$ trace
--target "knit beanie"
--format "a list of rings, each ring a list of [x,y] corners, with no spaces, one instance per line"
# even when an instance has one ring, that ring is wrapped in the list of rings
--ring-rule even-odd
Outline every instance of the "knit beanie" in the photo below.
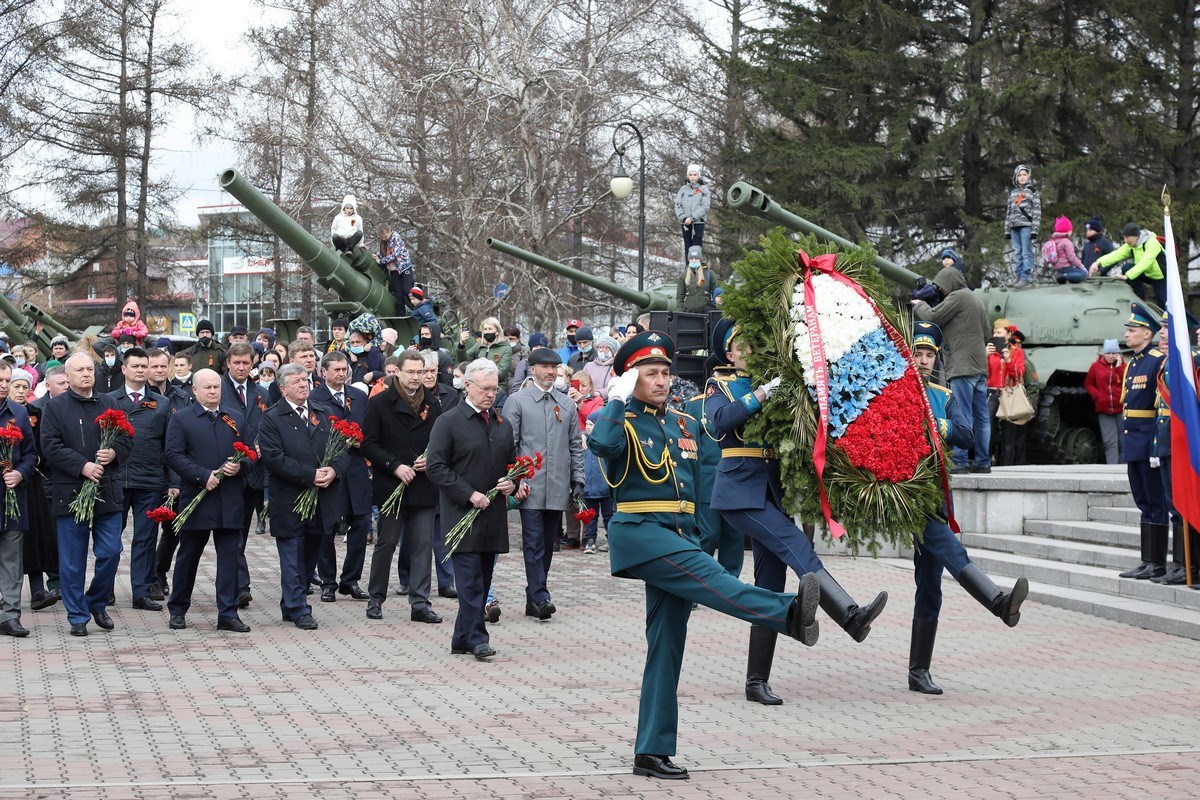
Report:
[[[693,172],[697,173],[698,175],[703,176],[700,165],[696,164],[689,164],[686,171],[685,176],[689,175]]]
[[[1054,226],[1055,233],[1071,233],[1073,228],[1072,224],[1069,218],[1063,216],[1056,219]]]
[[[1101,233],[1105,230],[1104,229],[1100,216],[1096,215],[1085,224],[1085,228]]]
[[[1140,236],[1141,230],[1137,224],[1133,222],[1128,222],[1122,229],[1122,237]]]

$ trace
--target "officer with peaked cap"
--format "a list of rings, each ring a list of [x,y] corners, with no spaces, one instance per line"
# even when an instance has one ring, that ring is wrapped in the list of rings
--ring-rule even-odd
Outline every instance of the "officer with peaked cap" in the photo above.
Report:
[[[1140,513],[1141,565],[1119,574],[1122,578],[1149,579],[1164,575],[1168,532],[1165,494],[1159,472],[1151,462],[1156,429],[1157,383],[1159,374],[1166,360],[1166,356],[1152,345],[1161,326],[1156,315],[1152,313],[1140,302],[1132,302],[1130,318],[1125,322],[1125,343],[1133,352],[1126,369],[1122,397],[1123,459],[1126,464],[1131,491]]]
[[[920,543],[914,546],[914,577],[916,585],[909,660],[908,683],[910,690],[939,696],[943,690],[933,682],[929,672],[935,642],[942,599],[941,573],[946,569],[972,597],[1011,628],[1019,622],[1021,605],[1028,595],[1028,583],[1025,577],[1019,578],[1010,592],[1004,592],[971,560],[965,548],[949,526],[947,513],[944,507],[941,512],[928,517]],[[969,450],[974,440],[971,422],[957,404],[950,390],[930,380],[942,342],[942,330],[933,322],[915,321],[913,325],[913,360],[924,383],[931,410],[936,421],[938,438],[953,446]]]
[[[616,511],[609,524],[610,568],[614,576],[640,579],[646,583],[648,650],[641,691],[633,774],[666,779],[687,779],[687,771],[670,761],[676,750],[678,719],[677,689],[691,607],[694,602],[814,644],[818,633],[814,615],[819,598],[810,580],[799,595],[774,592],[741,583],[701,550],[694,516],[698,470],[695,420],[667,407],[675,343],[662,332],[648,331],[632,337],[617,351],[609,396],[587,444],[603,462],[606,480],[613,489]]]

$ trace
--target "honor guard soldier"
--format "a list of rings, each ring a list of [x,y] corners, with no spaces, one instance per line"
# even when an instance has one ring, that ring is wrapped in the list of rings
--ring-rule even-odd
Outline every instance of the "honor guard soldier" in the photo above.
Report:
[[[767,549],[799,575],[814,575],[820,587],[820,607],[858,643],[864,640],[887,602],[887,592],[882,592],[867,606],[859,606],[825,569],[809,540],[783,509],[784,500],[779,465],[774,450],[763,443],[745,441],[742,434],[743,426],[761,407],[780,382],[777,378],[755,389],[745,369],[749,346],[737,338],[737,328],[733,321],[724,319],[714,329],[712,346],[736,371],[730,379],[711,379],[705,391],[705,418],[714,426],[722,444],[722,458],[713,491],[712,507],[720,511],[724,518],[756,544]]]
[[[778,593],[740,583],[700,548],[695,516],[698,468],[695,420],[684,414],[667,408],[674,343],[662,332],[648,331],[628,339],[613,359],[616,378],[610,385],[609,398],[588,440],[588,447],[602,460],[607,483],[613,488],[616,510],[609,527],[610,567],[613,576],[642,579],[646,584],[648,650],[641,691],[633,774],[668,779],[687,779],[687,771],[670,761],[676,750],[678,719],[677,689],[692,602],[795,637],[807,645],[814,644],[819,634],[814,616],[819,594],[811,576],[802,582],[800,595]]]
[[[971,560],[965,548],[948,525],[948,516],[944,507],[940,514],[928,516],[921,542],[914,547],[914,575],[916,588],[910,648],[908,682],[910,690],[930,694],[942,694],[942,689],[933,683],[929,671],[935,641],[942,598],[941,582],[944,567],[972,597],[1012,628],[1020,620],[1020,609],[1028,593],[1028,583],[1025,577],[1018,578],[1011,592],[1004,592]],[[958,405],[949,389],[930,381],[942,340],[942,330],[933,322],[915,321],[913,340],[913,359],[924,382],[931,410],[937,422],[939,438],[951,446],[969,450],[974,440],[971,423]]]
[[[1165,572],[1168,529],[1167,524],[1166,499],[1159,473],[1151,461],[1156,430],[1158,376],[1166,360],[1165,355],[1151,345],[1161,326],[1157,317],[1139,302],[1132,302],[1130,318],[1125,322],[1125,342],[1134,351],[1126,369],[1122,396],[1123,410],[1123,458],[1126,463],[1131,492],[1141,515],[1141,565],[1120,574],[1122,578],[1148,579],[1162,576]]]

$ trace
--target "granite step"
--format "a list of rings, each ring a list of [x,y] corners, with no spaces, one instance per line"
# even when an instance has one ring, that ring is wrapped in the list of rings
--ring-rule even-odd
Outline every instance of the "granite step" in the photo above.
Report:
[[[1091,521],[1051,520],[1031,520],[1025,520],[1024,529],[1026,535],[1117,548],[1127,548],[1136,556],[1140,547],[1140,529],[1137,524],[1131,525],[1119,523]]]
[[[1100,522],[1108,522],[1133,526],[1136,530],[1140,523],[1141,513],[1136,507],[1112,506],[1089,506],[1089,520]]]
[[[974,553],[976,549],[1011,553],[1049,561],[1103,568],[1120,572],[1136,566],[1141,563],[1138,551],[1129,548],[1108,546],[1087,542],[1081,542],[1031,535],[972,534],[963,532],[962,543]],[[1029,525],[1034,521],[1027,521],[1025,525]]]

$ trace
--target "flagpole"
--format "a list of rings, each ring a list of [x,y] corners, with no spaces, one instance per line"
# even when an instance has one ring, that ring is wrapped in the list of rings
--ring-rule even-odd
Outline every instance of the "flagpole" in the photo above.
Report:
[[[1184,549],[1185,565],[1185,574],[1186,584],[1190,589],[1192,585],[1192,571],[1191,560],[1192,556],[1190,548],[1190,527],[1187,521],[1183,520]]]

